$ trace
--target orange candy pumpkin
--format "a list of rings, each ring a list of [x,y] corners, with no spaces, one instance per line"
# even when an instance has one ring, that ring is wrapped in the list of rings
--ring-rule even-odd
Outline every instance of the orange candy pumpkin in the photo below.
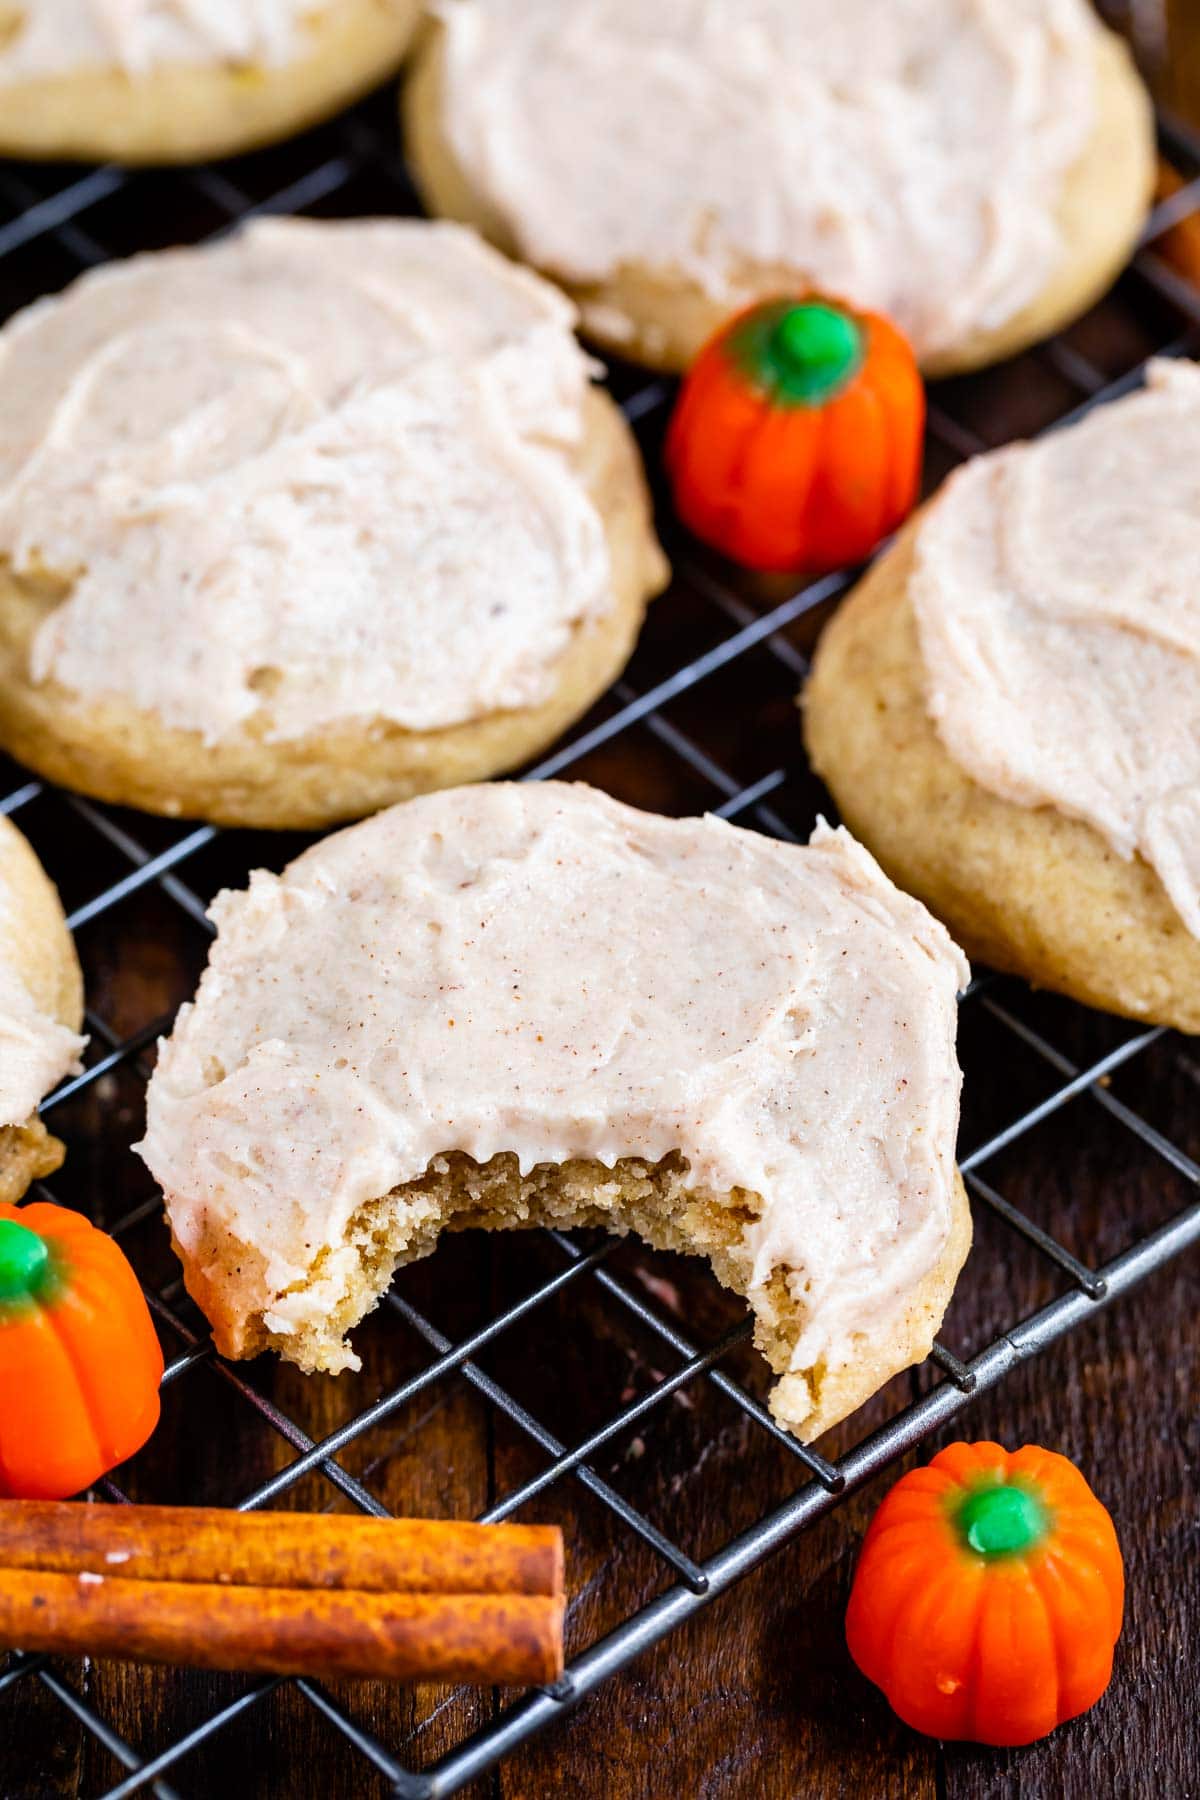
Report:
[[[994,1443],[955,1444],[900,1480],[881,1504],[869,1528],[854,1579],[845,1625],[851,1656],[905,1722],[930,1736],[1000,1745],[1027,1744],[1092,1706],[1108,1687],[1125,1598],[1122,1559],[1112,1520],[1074,1465],[1057,1453],[1030,1445],[1010,1454]]]
[[[696,535],[749,568],[817,573],[861,561],[912,511],[920,486],[925,406],[923,383],[907,340],[884,318],[820,298],[763,302],[736,316],[703,347],[686,378],[669,427],[665,461],[679,515]]]
[[[0,1203],[0,1497],[63,1499],[81,1491],[143,1446],[157,1424],[163,1358],[144,1298],[130,1266],[116,1243],[78,1214],[55,1205],[36,1203],[21,1207]]]

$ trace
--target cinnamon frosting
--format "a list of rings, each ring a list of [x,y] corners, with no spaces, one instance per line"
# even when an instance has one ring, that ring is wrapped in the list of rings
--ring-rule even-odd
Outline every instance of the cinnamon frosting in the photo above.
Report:
[[[978,458],[954,475],[918,530],[912,586],[930,713],[949,754],[983,788],[1025,806],[1049,805],[1094,827],[1123,858],[1139,854],[1153,867],[1189,931],[1200,937],[1200,368],[1190,362],[1152,363],[1145,390],[1095,410],[1074,427]]]
[[[560,294],[459,227],[415,221],[295,222],[261,221],[211,247],[146,255],[96,271],[15,317],[0,333],[0,553],[19,573],[47,569],[72,578],[69,595],[43,620],[33,645],[30,673],[88,699],[115,698],[212,743],[250,724],[267,741],[299,737],[336,722],[379,719],[423,731],[546,700],[573,632],[614,604],[603,522],[577,468],[590,366],[572,335],[573,310]]]
[[[225,1320],[262,1317],[281,1345],[337,1308],[358,1269],[358,1253],[344,1241],[356,1208],[423,1174],[434,1157],[457,1149],[480,1161],[515,1151],[522,1170],[567,1159],[687,1158],[690,1186],[760,1195],[762,1214],[746,1227],[756,1289],[780,1269],[808,1314],[794,1367],[847,1358],[853,1333],[899,1312],[946,1247],[951,1226],[960,1076],[955,1058],[956,994],[969,972],[943,928],[890,882],[852,837],[819,825],[809,848],[794,848],[710,818],[673,820],[636,811],[584,786],[489,784],[421,797],[322,841],[278,875],[256,872],[247,892],[221,894],[212,910],[219,933],[194,1004],[183,1008],[150,1084],[143,1156],[163,1188],[174,1235],[192,1259],[215,1241],[229,1245],[219,1271]],[[358,1366],[347,1345],[340,1366]]]
[[[82,69],[121,68],[134,75],[167,65],[282,64],[295,54],[300,43],[302,20],[335,5],[337,0],[8,0],[0,9],[0,84]]]
[[[30,933],[22,898],[15,886],[15,860],[28,855],[24,842],[5,820],[0,820],[0,1127],[23,1124],[33,1114],[43,1097],[76,1066],[84,1040],[44,1011],[29,982],[22,954]]]
[[[1084,0],[640,0],[435,0],[444,31],[445,83],[442,126],[456,161],[527,259],[570,282],[599,282],[628,266],[687,277],[730,308],[755,293],[748,276],[771,269],[889,314],[924,356],[953,347],[970,333],[1003,325],[1046,287],[1063,252],[1055,217],[1066,176],[1086,147],[1093,123],[1099,26]]]

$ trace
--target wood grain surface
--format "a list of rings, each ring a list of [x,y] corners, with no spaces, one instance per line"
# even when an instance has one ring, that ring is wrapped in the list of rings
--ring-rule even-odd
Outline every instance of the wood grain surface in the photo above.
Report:
[[[988,1800],[1200,1795],[1195,1642],[1200,1622],[1197,1264],[1178,1261],[982,1398],[922,1454],[959,1435],[1046,1443],[1076,1460],[1113,1512],[1127,1559],[1129,1606],[1111,1691],[1092,1713],[1023,1752],[939,1746],[907,1732],[849,1664],[841,1627],[856,1548],[885,1480],[852,1499],[469,1791],[470,1800],[794,1800]],[[317,1440],[428,1363],[433,1352],[398,1307],[385,1305],[357,1332],[361,1375],[309,1379],[266,1358],[230,1370],[203,1354],[165,1389],[162,1428],[118,1480],[134,1500],[232,1505],[296,1456],[281,1417]],[[248,1678],[63,1660],[0,1688],[0,1800],[81,1800],[116,1784],[124,1770],[63,1703],[78,1694],[141,1756],[152,1756],[255,1687]],[[575,772],[638,804],[687,813],[724,797],[677,753],[682,732],[741,785],[779,768],[787,778],[771,801],[788,825],[805,832],[824,797],[802,762],[788,660],[761,647],[580,763]],[[594,1471],[694,1557],[709,1554],[801,1485],[796,1461],[701,1379],[604,1447]],[[1189,1183],[1084,1093],[986,1164],[992,1186],[1092,1265],[1114,1255],[1195,1198]],[[477,1363],[562,1441],[572,1445],[676,1366],[672,1355],[589,1272],[535,1309],[480,1355]],[[432,1385],[343,1450],[342,1465],[395,1512],[471,1519],[542,1470],[547,1457],[462,1374]],[[1134,274],[1054,349],[935,393],[947,426],[931,446],[930,482],[948,466],[947,433],[990,444],[1045,425],[1080,398],[1069,377],[1072,351],[1112,379],[1181,333],[1185,320]],[[392,1790],[297,1687],[283,1682],[249,1705],[171,1770],[168,1789],[188,1800],[367,1800]],[[205,1328],[183,1296],[149,1177],[129,1149],[142,1127],[142,1070],[123,1065],[54,1114],[70,1156],[52,1194],[108,1225],[136,1213],[121,1237],[143,1279],[166,1295],[165,1350],[174,1358]],[[78,933],[93,1017],[118,1040],[165,1018],[193,990],[206,940],[170,897],[152,886]],[[665,1565],[576,1480],[565,1478],[519,1512],[524,1521],[562,1521],[567,1546],[568,1654],[581,1650],[670,1584]],[[395,1291],[455,1343],[564,1265],[549,1237],[467,1234],[403,1274]],[[984,1208],[977,1208],[977,1241],[941,1336],[965,1358],[1069,1286],[1069,1280]],[[497,1695],[463,1689],[330,1683],[347,1715],[412,1767],[426,1767],[507,1704]],[[963,1010],[966,1150],[1054,1091],[1057,1076],[977,998]],[[1114,1074],[1110,1091],[1194,1157],[1200,1157],[1200,1046],[1165,1035]],[[710,1344],[742,1315],[701,1266],[626,1243],[604,1263],[696,1342]],[[18,815],[74,907],[129,867],[64,796],[49,793]],[[641,692],[731,629],[699,568],[656,606],[628,679]],[[124,250],[206,229],[202,198],[181,217],[176,179],[146,175],[84,220],[103,245]],[[1130,1028],[1005,981],[988,995],[1085,1064],[1131,1036]],[[1200,82],[1183,92],[1181,71],[1200,62],[1194,0],[1139,10],[1147,53],[1176,104],[1200,108]],[[186,867],[203,898],[259,861],[280,867],[297,842],[228,833]],[[72,273],[64,254],[45,241],[0,266],[6,309]],[[823,1447],[834,1455],[901,1408],[931,1381],[926,1368],[898,1378]],[[255,195],[278,188],[295,165],[283,151],[243,160],[232,172]],[[334,211],[371,211],[395,204],[387,183],[367,172],[339,189]],[[350,1505],[321,1474],[311,1474],[276,1503],[309,1511]],[[742,1347],[722,1364],[758,1394],[766,1385],[754,1355]],[[174,841],[178,831],[125,816],[151,849]],[[1169,15],[1179,36],[1176,61],[1163,62],[1158,36]],[[774,596],[769,584],[744,589],[749,614]],[[812,642],[810,620],[788,637],[792,653]],[[313,133],[308,160],[315,167],[327,140]],[[0,793],[20,778],[0,768]]]

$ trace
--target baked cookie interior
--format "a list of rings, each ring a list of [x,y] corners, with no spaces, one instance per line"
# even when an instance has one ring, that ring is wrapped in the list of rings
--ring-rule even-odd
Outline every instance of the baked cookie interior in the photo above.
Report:
[[[430,1251],[443,1229],[551,1223],[636,1231],[656,1246],[700,1252],[754,1310],[758,1342],[778,1377],[770,1402],[777,1418],[804,1437],[815,1437],[929,1348],[970,1241],[969,1211],[953,1162],[960,1078],[954,1055],[957,991],[968,971],[940,925],[894,888],[848,835],[821,829],[803,851],[712,820],[673,821],[633,811],[584,786],[488,784],[415,800],[318,844],[278,877],[256,873],[247,892],[218,900],[218,938],[194,1005],[184,1008],[151,1080],[143,1156],[161,1185],[189,1290],[208,1314],[222,1353],[244,1357],[269,1346],[308,1371],[357,1366],[344,1333],[376,1303],[398,1265]]]
[[[84,1043],[79,1034],[83,1014],[81,974],[57,895],[24,837],[7,818],[0,817],[0,1202],[19,1202],[32,1181],[52,1173],[63,1161],[63,1148],[38,1119],[37,1106],[48,1091],[76,1067]]]

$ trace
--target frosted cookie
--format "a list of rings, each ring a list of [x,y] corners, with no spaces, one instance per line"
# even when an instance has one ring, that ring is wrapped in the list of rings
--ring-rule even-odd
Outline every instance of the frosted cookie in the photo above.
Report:
[[[765,295],[810,286],[888,315],[910,338],[927,373],[960,371],[1010,355],[1083,311],[1106,288],[1131,251],[1152,194],[1155,147],[1150,107],[1124,44],[1101,26],[1085,0],[656,0],[436,0],[437,27],[420,45],[404,102],[409,156],[431,210],[477,224],[496,242],[559,280],[579,301],[587,330],[607,347],[660,368],[682,369],[730,312]]]
[[[626,662],[650,595],[665,579],[633,437],[573,337],[571,303],[459,227],[410,221],[328,223],[267,220],[206,249],[163,252],[104,267],[12,319],[0,333],[0,743],[50,778],[112,801],[243,825],[311,827],[372,811],[402,796],[514,766],[546,746],[608,686]]]
[[[397,69],[420,11],[420,0],[0,0],[0,154],[155,164],[194,161],[234,154],[287,136],[339,110]]]
[[[40,1101],[75,1066],[84,1042],[78,1034],[83,1019],[82,976],[56,892],[24,837],[7,818],[0,816],[0,1203],[19,1202],[31,1182],[52,1173],[63,1162],[63,1146],[47,1132],[36,1114]]]
[[[1190,363],[1152,364],[1147,390],[1095,410],[1074,427],[979,458],[958,472],[836,614],[820,643],[804,706],[809,751],[849,824],[897,881],[928,903],[972,956],[1103,1008],[1200,1032],[1200,369]]]
[[[806,1438],[824,1430],[929,1348],[970,1241],[970,1216],[954,1162],[960,1078],[955,1056],[956,994],[968,971],[940,924],[889,883],[849,835],[821,827],[803,850],[707,818],[676,821],[636,811],[582,785],[471,786],[408,803],[316,845],[278,876],[257,872],[247,893],[224,893],[213,908],[219,934],[194,1004],[183,1009],[150,1082],[144,1157],[162,1188],[189,1290],[210,1317],[222,1352],[246,1357],[269,1345],[307,1371],[359,1366],[343,1335],[377,1302],[397,1266],[431,1250],[443,1228],[596,1224],[709,1257],[720,1279],[750,1300],[760,1345],[779,1378],[771,1400],[777,1417]]]

